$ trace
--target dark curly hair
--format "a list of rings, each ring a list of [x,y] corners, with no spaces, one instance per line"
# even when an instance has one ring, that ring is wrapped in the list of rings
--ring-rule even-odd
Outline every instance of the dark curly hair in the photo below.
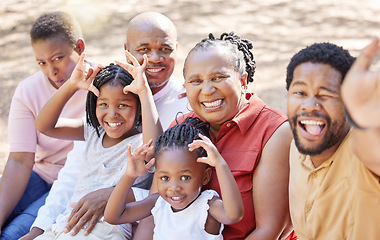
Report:
[[[239,35],[235,35],[234,32],[220,34],[220,38],[215,38],[212,33],[209,34],[209,38],[205,38],[200,42],[195,45],[190,51],[188,55],[185,60],[184,66],[185,66],[188,58],[191,54],[193,52],[201,50],[206,50],[212,46],[222,46],[222,47],[230,50],[231,54],[231,60],[235,66],[235,70],[241,74],[245,71],[248,74],[247,79],[247,84],[254,81],[253,77],[255,72],[256,66],[254,55],[251,49],[253,49],[253,44],[250,40],[241,38]],[[184,67],[183,71],[185,72],[185,67]]]
[[[40,39],[45,40],[54,37],[59,37],[67,41],[74,46],[78,39],[82,37],[82,32],[80,27],[77,21],[73,17],[68,14],[64,12],[56,11],[58,12],[52,12],[43,14],[35,20],[31,28],[30,32],[31,42],[33,43]]]
[[[176,149],[183,148],[188,149],[188,144],[192,143],[195,140],[200,138],[198,134],[200,133],[205,136],[210,137],[209,133],[210,125],[207,123],[196,117],[187,117],[184,122],[176,125],[166,130],[164,133],[160,135],[155,144],[155,156],[157,157],[160,151],[171,149]],[[193,151],[197,153],[198,157],[202,157],[207,156],[206,152],[203,148],[199,148]]]
[[[331,43],[315,43],[303,49],[294,55],[291,59],[287,67],[286,84],[286,89],[289,90],[290,85],[293,79],[293,74],[296,67],[301,64],[307,62],[327,64],[334,68],[342,74],[342,82],[347,72],[355,60],[354,56],[351,56],[349,52],[341,47]]]
[[[125,69],[118,65],[112,63],[99,71],[94,80],[93,84],[98,90],[107,83],[114,86],[118,84],[122,85],[123,87],[132,84],[130,83],[134,80],[131,74],[126,71]],[[91,126],[95,128],[97,133],[98,137],[100,137],[99,131],[100,125],[96,116],[97,96],[93,92],[89,91],[87,95],[86,104],[86,115],[87,123]],[[136,97],[138,104],[135,121],[135,126],[141,126],[141,105],[138,95],[131,93],[127,94],[132,94]]]

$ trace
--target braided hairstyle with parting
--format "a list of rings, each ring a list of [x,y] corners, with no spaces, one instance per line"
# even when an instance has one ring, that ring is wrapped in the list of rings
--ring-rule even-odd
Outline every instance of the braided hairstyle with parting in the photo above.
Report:
[[[230,51],[232,57],[231,60],[235,66],[235,70],[241,74],[247,71],[247,84],[254,81],[254,76],[256,65],[254,55],[252,51],[253,47],[253,44],[251,40],[241,38],[239,35],[234,34],[234,32],[220,34],[220,38],[215,38],[212,33],[209,34],[209,38],[205,38],[200,42],[196,44],[194,48],[191,49],[185,61],[184,67],[188,58],[192,52],[203,50],[206,50],[210,47],[220,46]],[[185,66],[183,71],[185,72]]]
[[[78,39],[82,37],[82,32],[80,27],[77,21],[73,17],[68,14],[64,12],[56,11],[58,12],[52,12],[43,14],[35,20],[31,28],[30,32],[30,36],[32,44],[39,40],[44,40],[49,39],[54,37],[58,37],[67,41],[73,46],[75,46],[78,40]]]
[[[206,122],[203,121],[196,117],[187,117],[184,122],[176,125],[168,129],[162,134],[160,135],[155,144],[155,157],[157,158],[158,154],[162,151],[173,149],[177,149],[181,148],[188,149],[188,144],[192,143],[194,140],[201,139],[198,134],[201,134],[207,137],[210,137],[209,133],[210,125]],[[206,152],[203,148],[199,148],[193,151],[197,153],[198,157],[203,157],[208,156]]]
[[[133,79],[132,75],[120,66],[112,63],[100,70],[94,79],[93,84],[99,91],[102,86],[106,84],[110,84],[112,86],[116,86],[118,83],[124,87],[131,84],[134,79]],[[87,123],[91,126],[95,128],[98,136],[100,137],[99,129],[100,125],[96,116],[97,96],[93,92],[89,91],[87,95],[86,104],[86,115]],[[136,98],[138,102],[138,105],[136,113],[135,124],[136,127],[140,126],[142,121],[141,116],[141,105],[138,95],[131,93],[127,94],[133,94]]]

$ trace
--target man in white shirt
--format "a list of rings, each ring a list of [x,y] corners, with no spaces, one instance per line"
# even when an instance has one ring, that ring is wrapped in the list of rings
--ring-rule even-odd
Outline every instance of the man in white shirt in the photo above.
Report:
[[[148,64],[145,72],[155,101],[163,129],[167,129],[170,124],[175,118],[178,112],[187,113],[187,97],[182,97],[185,90],[181,82],[172,76],[175,64],[175,59],[177,47],[177,33],[174,24],[165,16],[161,14],[153,12],[147,12],[138,15],[130,21],[127,31],[127,41],[125,45],[125,49],[132,53],[141,64],[143,60],[143,55],[146,54],[148,58]],[[44,206],[40,208],[37,218],[33,224],[30,232],[21,239],[32,239],[41,234],[50,226],[54,223],[58,215],[64,211],[70,199],[77,180],[78,172],[82,163],[82,153],[84,148],[83,144],[79,142],[75,142],[73,151],[68,154],[66,163],[60,172],[57,179],[54,183]],[[106,203],[113,188],[99,190],[89,194],[82,198],[75,206],[70,216],[65,231],[74,236],[86,224],[84,235],[89,234],[99,219],[103,216]]]

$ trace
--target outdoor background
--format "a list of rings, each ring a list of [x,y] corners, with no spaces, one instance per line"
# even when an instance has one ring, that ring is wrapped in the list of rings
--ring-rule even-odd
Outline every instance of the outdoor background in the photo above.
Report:
[[[289,60],[300,49],[315,42],[333,42],[346,48],[355,56],[375,36],[380,37],[380,0],[228,0],[224,1],[216,0],[102,0],[0,0],[0,149],[0,174],[5,164],[9,149],[7,133],[7,127],[9,107],[15,88],[19,82],[39,69],[34,58],[28,34],[32,23],[40,14],[49,11],[64,10],[75,16],[82,27],[86,44],[87,60],[107,64],[116,60],[124,60],[123,46],[127,24],[134,15],[146,11],[156,11],[164,14],[172,20],[178,29],[179,47],[175,75],[182,80],[183,59],[192,47],[211,32],[218,36],[222,33],[233,31],[243,37],[253,41],[257,66],[254,83],[249,84],[249,88],[256,93],[269,105],[286,112],[286,98],[285,81],[286,67]],[[375,67],[380,68],[379,56]]]

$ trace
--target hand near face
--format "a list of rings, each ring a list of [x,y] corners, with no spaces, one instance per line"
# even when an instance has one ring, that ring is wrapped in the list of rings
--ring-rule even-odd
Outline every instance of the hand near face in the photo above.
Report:
[[[350,115],[358,125],[365,128],[378,127],[380,126],[378,119],[380,119],[380,68],[375,71],[370,71],[369,69],[371,62],[376,56],[379,46],[379,40],[376,38],[366,47],[362,51],[360,55],[356,60],[346,75],[341,89],[342,98]]]
[[[83,52],[80,56],[80,58],[75,68],[74,69],[70,78],[68,81],[69,82],[76,85],[79,89],[83,89],[91,91],[97,96],[99,96],[99,90],[95,87],[93,85],[93,81],[98,72],[104,67],[101,65],[98,65],[94,70],[91,66],[86,72],[86,67],[84,63],[85,53]]]
[[[200,139],[202,140],[196,140],[189,144],[189,151],[192,151],[200,147],[202,147],[206,150],[207,154],[207,157],[198,157],[197,162],[205,163],[211,166],[216,168],[219,164],[224,163],[225,163],[225,161],[215,146],[211,141],[210,139],[203,135],[199,134]]]
[[[150,140],[147,144],[144,144],[138,148],[132,153],[130,144],[127,150],[128,162],[126,172],[127,175],[136,178],[143,175],[145,173],[152,167],[156,159],[152,158],[151,159],[153,149],[152,142],[154,141]]]
[[[150,90],[148,82],[145,74],[145,70],[147,65],[148,60],[146,55],[144,55],[144,60],[142,65],[139,64],[139,63],[133,55],[126,50],[125,53],[128,58],[132,63],[132,64],[116,61],[116,63],[122,67],[132,75],[134,79],[131,84],[124,87],[123,92],[125,93],[130,92],[134,93],[138,95],[143,92],[147,90]]]

